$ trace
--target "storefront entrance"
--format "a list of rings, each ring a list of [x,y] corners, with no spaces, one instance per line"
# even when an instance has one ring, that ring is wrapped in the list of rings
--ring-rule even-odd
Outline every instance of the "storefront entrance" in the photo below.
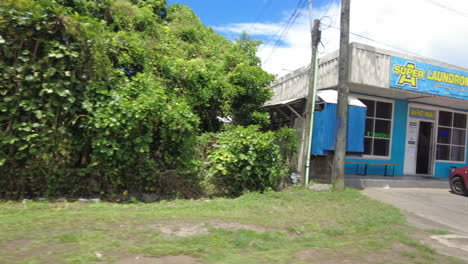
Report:
[[[416,167],[416,174],[431,174],[431,153],[433,153],[432,146],[432,139],[433,123],[429,122],[419,121],[419,130],[417,144]]]
[[[431,109],[424,109],[410,106],[409,109],[406,139],[405,156],[404,173],[408,175],[420,174],[425,175],[433,175],[434,160],[435,148],[434,150],[435,143],[434,136],[435,132],[436,111]]]

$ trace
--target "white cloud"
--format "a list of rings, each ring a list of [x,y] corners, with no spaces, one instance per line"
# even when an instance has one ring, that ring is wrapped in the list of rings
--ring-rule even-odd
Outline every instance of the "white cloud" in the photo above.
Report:
[[[387,49],[393,49],[389,45],[452,64],[468,68],[468,0],[413,0],[353,0],[351,4],[351,32],[368,37],[379,42],[375,42],[351,35],[351,42],[359,42]],[[310,24],[307,13],[303,12],[283,40],[284,45],[273,50],[274,43],[269,43],[260,47],[258,55],[263,60],[263,68],[269,72],[279,75],[284,75],[290,71],[306,65],[310,62]],[[319,49],[321,53],[327,53],[338,49],[339,43],[339,31],[333,27],[339,28],[339,22],[340,7],[339,2],[335,1],[328,10],[327,17],[322,20],[323,24],[331,24],[333,28],[323,25],[322,40],[324,46]],[[247,23],[233,24],[214,28],[220,32],[239,33],[246,31],[255,38],[255,36],[272,36],[279,31],[291,13],[285,15],[284,21],[276,23],[265,23],[255,24]],[[323,17],[328,5],[312,10],[315,18]]]
[[[239,34],[246,32],[253,36],[265,35],[269,36],[273,35],[278,31],[280,30],[283,25],[279,23],[277,24],[263,24],[243,23],[233,23],[235,24],[231,24],[223,26],[214,26],[213,29],[220,32],[227,32]]]

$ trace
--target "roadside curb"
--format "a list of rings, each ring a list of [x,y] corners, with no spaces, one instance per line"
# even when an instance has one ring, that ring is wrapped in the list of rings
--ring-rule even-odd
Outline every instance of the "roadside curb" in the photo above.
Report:
[[[350,187],[361,189],[370,188],[425,188],[446,189],[450,189],[448,181],[442,180],[426,180],[428,179],[420,180],[412,180],[400,179],[396,180],[392,179],[372,179],[366,178],[362,179],[358,179],[352,178],[354,179],[345,179],[345,186]]]

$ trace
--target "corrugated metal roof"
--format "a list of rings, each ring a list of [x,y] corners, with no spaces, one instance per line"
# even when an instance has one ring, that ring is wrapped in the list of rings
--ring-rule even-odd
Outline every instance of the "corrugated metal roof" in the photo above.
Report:
[[[267,107],[265,106],[280,105],[285,105],[295,101],[298,101],[305,98],[303,97],[299,98],[297,98],[289,99],[281,101],[272,102],[272,101],[267,102],[264,106]]]

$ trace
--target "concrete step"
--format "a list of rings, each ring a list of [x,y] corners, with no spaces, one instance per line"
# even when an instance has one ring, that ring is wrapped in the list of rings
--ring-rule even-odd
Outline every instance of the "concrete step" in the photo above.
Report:
[[[371,188],[427,188],[446,189],[450,189],[449,183],[447,178],[428,178],[416,176],[399,176],[391,177],[367,176],[347,175],[345,179],[345,186],[352,187],[360,189]]]

